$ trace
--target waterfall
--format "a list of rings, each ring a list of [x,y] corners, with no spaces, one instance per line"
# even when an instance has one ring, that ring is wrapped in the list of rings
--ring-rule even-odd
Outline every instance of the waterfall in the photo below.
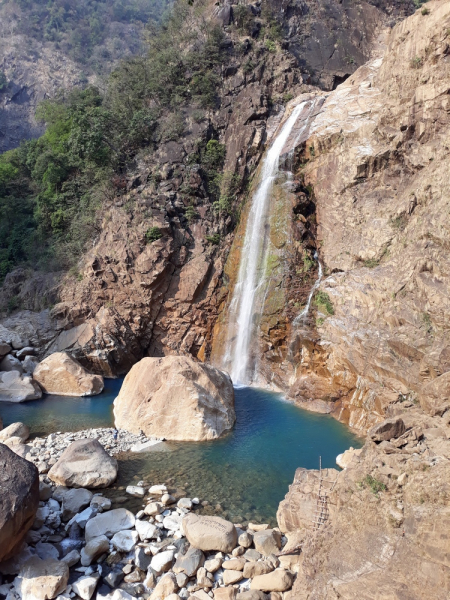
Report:
[[[257,351],[259,318],[262,307],[261,298],[264,294],[266,279],[265,273],[267,244],[268,244],[270,204],[272,188],[279,171],[279,159],[299,116],[307,104],[311,104],[301,132],[296,137],[297,142],[301,134],[308,126],[315,104],[314,100],[303,102],[296,106],[281,128],[263,160],[257,187],[251,202],[241,254],[238,276],[228,314],[228,325],[226,345],[223,360],[223,367],[229,370],[233,383],[248,384],[254,379],[255,363],[254,357]]]
[[[323,272],[322,265],[318,259],[318,255],[315,251],[314,257],[318,262],[318,276],[311,290],[307,300],[307,304],[303,310],[293,321],[293,325],[298,325],[305,320],[308,315],[310,308],[311,302],[315,292],[319,286],[322,280]]]

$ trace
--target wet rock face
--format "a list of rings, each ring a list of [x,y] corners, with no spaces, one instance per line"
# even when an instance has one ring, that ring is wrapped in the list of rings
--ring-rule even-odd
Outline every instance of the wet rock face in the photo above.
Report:
[[[447,140],[450,128],[448,105],[449,60],[446,40],[448,1],[429,4],[429,14],[418,13],[392,28],[373,58],[326,98],[320,113],[314,122],[304,148],[304,180],[314,188],[318,225],[317,234],[325,275],[319,291],[327,295],[330,310],[316,304],[306,328],[297,330],[296,375],[292,382],[291,394],[297,401],[325,400],[339,419],[362,431],[383,420],[390,404],[406,402],[419,402],[430,411],[437,410],[447,397],[446,373],[450,370],[448,338],[444,332],[449,306],[448,254],[443,241],[448,235],[445,208],[450,191],[447,173],[449,160]]]
[[[0,561],[10,558],[20,547],[28,531],[32,525],[39,505],[39,480],[38,471],[36,467],[16,454],[0,442]]]
[[[168,356],[164,358],[145,358],[135,365],[125,379],[119,394],[114,403],[115,427],[136,433],[142,431],[148,436],[153,435],[172,440],[189,440],[196,441],[214,439],[231,429],[235,421],[234,402],[234,392],[231,380],[228,375],[214,368],[187,357]]]

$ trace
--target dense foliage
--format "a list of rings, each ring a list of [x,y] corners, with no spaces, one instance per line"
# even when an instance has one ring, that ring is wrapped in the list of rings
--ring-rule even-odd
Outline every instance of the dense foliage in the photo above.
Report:
[[[10,17],[16,15],[14,32],[42,42],[52,42],[65,54],[81,64],[92,67],[98,71],[106,64],[127,52],[138,52],[141,39],[136,30],[151,21],[158,21],[169,4],[169,0],[79,0],[75,2],[68,0],[0,0],[0,11]]]
[[[209,26],[195,15],[195,8],[181,2],[163,25],[150,33],[148,55],[125,60],[111,75],[104,94],[94,87],[61,94],[54,99],[45,101],[40,107],[37,116],[47,124],[47,131],[40,139],[24,142],[21,147],[0,156],[0,279],[17,264],[24,261],[68,268],[82,250],[96,228],[96,212],[104,198],[119,193],[127,170],[137,152],[144,148],[149,152],[160,142],[180,137],[184,130],[183,106],[189,104],[198,110],[215,106],[222,56],[222,32],[219,27]],[[199,150],[199,159],[204,162],[212,187],[219,187],[214,177],[223,162],[224,148],[215,142]]]

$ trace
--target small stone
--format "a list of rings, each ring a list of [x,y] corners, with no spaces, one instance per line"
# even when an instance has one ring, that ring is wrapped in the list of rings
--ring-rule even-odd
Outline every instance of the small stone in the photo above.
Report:
[[[90,600],[94,592],[100,577],[98,576],[88,576],[82,577],[73,583],[72,586],[73,591],[84,600]]]
[[[110,499],[102,496],[100,495],[94,495],[90,503],[90,506],[97,509],[100,512],[106,511],[110,509],[112,504]]]
[[[97,558],[104,553],[109,551],[109,539],[105,536],[100,536],[90,540],[81,551],[81,564],[84,566],[89,566]]]
[[[136,547],[135,550],[135,557],[134,561],[136,566],[141,570],[143,571],[147,571],[148,567],[150,566],[151,558],[150,556],[145,553],[144,548],[140,547]]]
[[[224,587],[218,588],[214,590],[214,600],[235,600],[236,596],[236,589],[231,586],[227,586],[229,587]]]
[[[232,554],[233,557],[237,557],[242,556],[245,552],[245,548],[241,546],[237,546],[237,547],[233,549]]]
[[[177,583],[179,587],[180,588],[184,588],[187,583],[189,578],[186,574],[181,572],[182,573],[177,573],[176,578]]]
[[[151,561],[150,566],[155,573],[159,574],[163,572],[167,571],[172,567],[174,555],[174,551],[169,550],[167,551],[161,552],[157,554],[153,557]]]
[[[134,547],[137,542],[139,537],[136,531],[125,530],[118,532],[112,537],[111,542],[115,548],[119,551],[124,552],[130,552]]]
[[[266,574],[272,572],[274,569],[274,567],[265,562],[261,561],[253,561],[251,562],[247,562],[244,567],[243,572],[245,578],[253,579],[256,576]]]
[[[206,561],[204,565],[207,571],[211,573],[215,573],[222,565],[222,561],[223,562],[221,558],[214,558]]]
[[[205,560],[204,553],[200,550],[191,546],[184,555],[179,555],[173,568],[174,573],[185,573],[189,577],[194,576],[199,568],[204,564]]]
[[[183,529],[190,544],[204,551],[210,551],[217,550],[225,552],[230,552],[235,548],[237,540],[237,533],[236,529],[232,523],[219,517],[199,516],[193,513],[189,513],[183,520]]]
[[[131,512],[123,508],[119,508],[103,513],[99,514],[87,522],[85,532],[86,541],[102,535],[110,536],[118,532],[126,529],[130,529],[135,526],[135,517]]]
[[[92,492],[83,488],[79,488],[77,489],[69,489],[63,494],[62,507],[62,517],[63,521],[67,521],[89,505],[93,496]]]
[[[253,542],[253,537],[251,533],[247,532],[244,532],[239,536],[238,541],[239,545],[245,548],[250,548]]]
[[[167,493],[166,493],[161,496],[161,503],[165,506],[173,504],[176,502],[176,499],[171,495]]]
[[[160,495],[167,493],[167,487],[164,485],[152,485],[149,490],[149,494]]]
[[[148,521],[138,520],[135,523],[135,527],[141,541],[149,540],[150,539],[156,537],[158,530],[156,526]]]
[[[241,571],[243,570],[246,563],[246,560],[243,558],[236,558],[224,561],[222,565],[223,569],[228,569]]]
[[[291,588],[294,576],[288,571],[281,569],[277,569],[270,573],[258,576],[253,579],[251,585],[251,589],[269,592],[275,591],[278,592],[284,592]]]
[[[177,506],[180,508],[186,509],[190,510],[192,507],[192,500],[189,498],[182,498],[178,501]]]
[[[131,486],[127,486],[126,491],[129,495],[134,496],[132,497],[143,498],[145,495],[145,488],[137,486],[133,486],[129,485]]]
[[[257,550],[250,548],[244,553],[244,557],[249,561],[257,561],[263,556]]]
[[[159,598],[160,600],[164,600],[171,594],[176,593],[178,587],[174,573],[167,573],[161,577],[154,590],[150,597],[150,600],[155,600]]]
[[[225,570],[223,573],[223,581],[225,585],[231,585],[238,582],[239,581],[243,578],[243,574],[241,571],[233,570]]]
[[[51,497],[52,493],[52,487],[48,484],[44,482],[40,481],[39,486],[39,499],[42,501],[46,501]]]
[[[105,577],[104,578],[104,582],[110,587],[114,589],[115,588],[120,584],[124,577],[124,575],[122,571],[112,571]]]
[[[144,512],[146,515],[153,516],[159,515],[161,513],[163,509],[163,505],[159,502],[151,502],[144,508]]]
[[[137,568],[129,574],[124,577],[124,582],[133,584],[138,583],[144,580],[144,572],[142,571],[138,568]]]
[[[69,577],[69,567],[65,562],[52,559],[42,560],[37,556],[33,556],[23,565],[19,573],[20,580],[20,593],[23,599],[44,600],[48,598],[54,598],[66,589]]]
[[[266,556],[277,553],[281,547],[281,535],[279,531],[272,529],[257,531],[254,535],[254,540],[255,549],[262,554]]]
[[[80,559],[80,553],[75,549],[73,549],[61,559],[63,561],[67,563],[69,567],[71,567],[78,563]]]
[[[249,523],[248,525],[248,529],[250,529],[255,532],[269,529],[269,525],[267,524],[257,524]]]

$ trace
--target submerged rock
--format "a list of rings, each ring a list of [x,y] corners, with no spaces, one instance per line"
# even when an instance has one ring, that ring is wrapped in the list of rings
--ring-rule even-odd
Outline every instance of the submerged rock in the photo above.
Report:
[[[68,487],[101,488],[109,486],[116,479],[118,470],[117,461],[108,454],[97,440],[92,439],[90,440],[79,440],[72,443],[63,453],[57,462],[50,470],[48,474],[49,478],[56,483]]]
[[[164,358],[144,358],[132,368],[126,377],[119,394],[114,403],[115,426],[136,433],[142,431],[148,436],[160,436],[172,440],[187,440],[198,441],[218,438],[226,431],[231,429],[235,421],[234,402],[234,392],[231,380],[228,375],[210,366],[184,356],[168,356]]]
[[[49,394],[68,396],[87,396],[96,395],[102,392],[104,385],[103,376],[90,374],[80,363],[64,352],[58,352],[52,354],[42,361],[34,370],[33,376],[45,392]]]
[[[28,531],[33,524],[39,504],[39,481],[38,470],[34,465],[20,457],[3,444],[0,444],[0,561],[10,558],[20,547]]]

